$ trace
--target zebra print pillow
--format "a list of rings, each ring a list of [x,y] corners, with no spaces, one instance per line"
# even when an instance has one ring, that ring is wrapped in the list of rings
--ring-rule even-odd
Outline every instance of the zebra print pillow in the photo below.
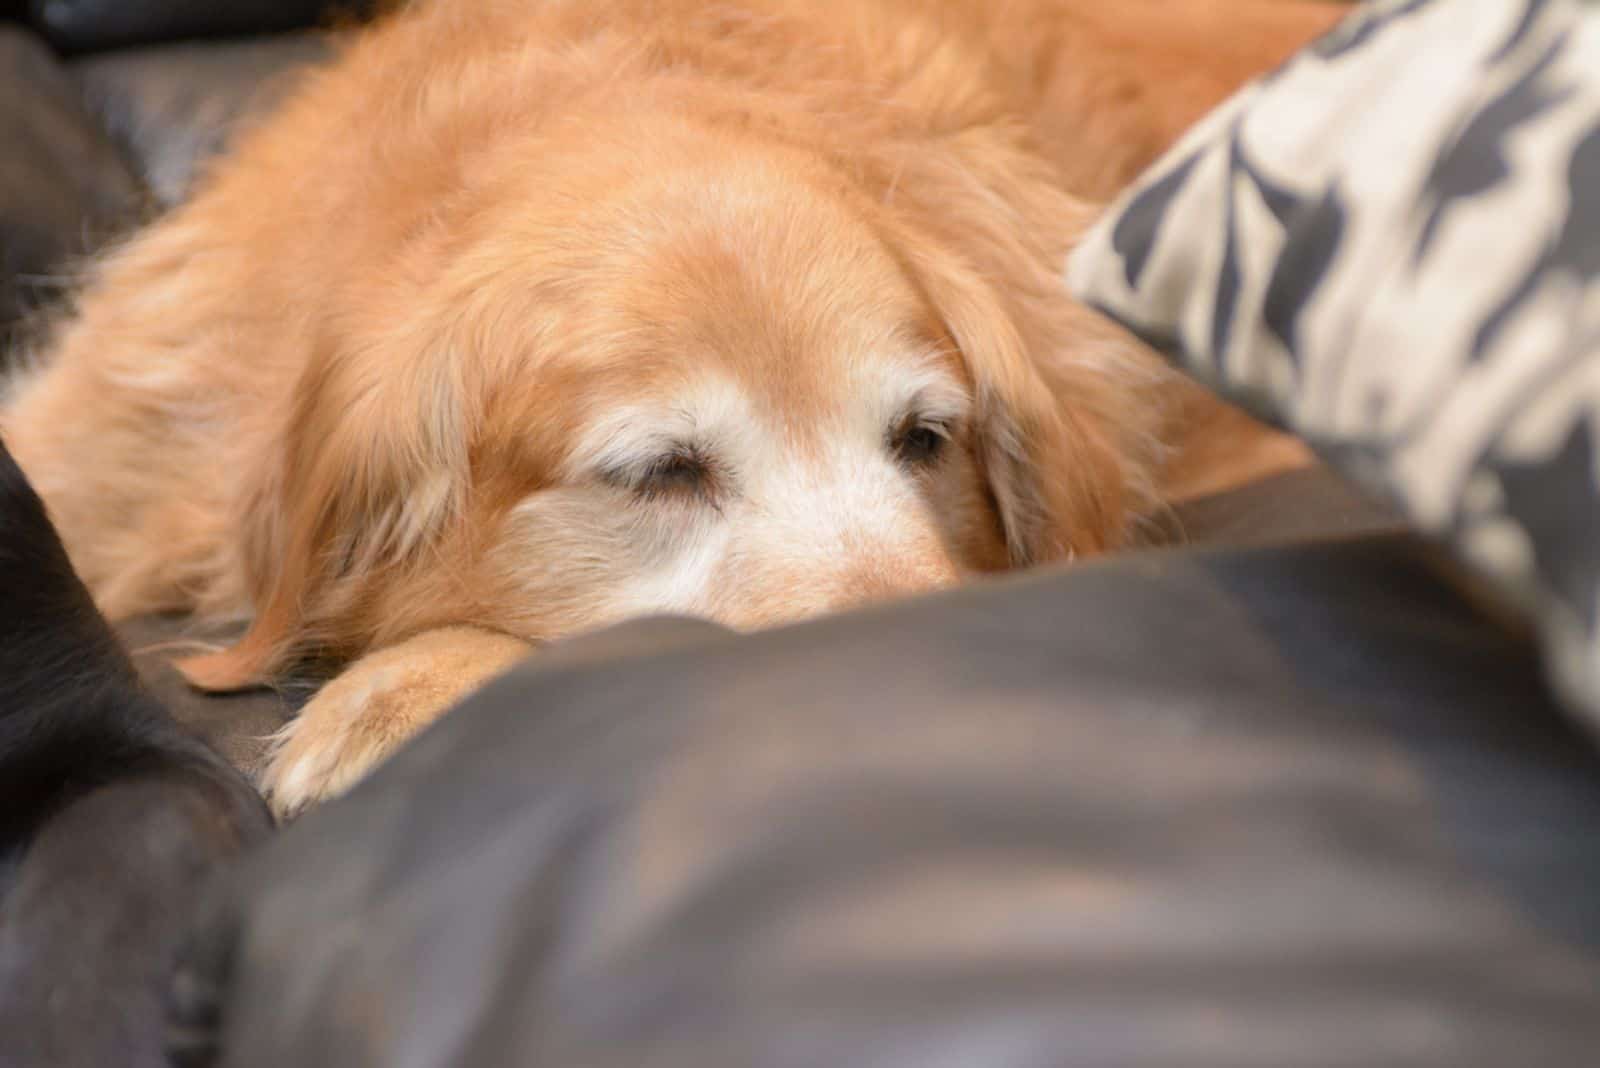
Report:
[[[1397,500],[1420,527],[1448,539],[1465,559],[1535,611],[1556,684],[1600,728],[1600,304],[1600,12],[1571,0],[1376,0],[1211,115],[1129,191],[1075,252],[1068,271],[1072,289],[1222,392],[1300,434],[1346,472]]]

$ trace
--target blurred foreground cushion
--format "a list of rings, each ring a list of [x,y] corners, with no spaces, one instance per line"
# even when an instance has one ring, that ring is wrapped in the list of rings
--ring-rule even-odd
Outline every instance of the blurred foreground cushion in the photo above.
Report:
[[[753,1068],[867,1064],[881,1068],[1329,1068],[1361,1064],[1437,1068],[1567,1068],[1592,1062],[1600,1038],[1600,756],[1548,699],[1530,646],[1484,618],[1434,575],[1428,551],[1408,537],[1376,536],[1247,551],[1150,553],[1021,576],[747,637],[684,621],[646,622],[548,648],[443,718],[352,792],[287,828],[209,908],[174,994],[185,1066],[393,1065]]]

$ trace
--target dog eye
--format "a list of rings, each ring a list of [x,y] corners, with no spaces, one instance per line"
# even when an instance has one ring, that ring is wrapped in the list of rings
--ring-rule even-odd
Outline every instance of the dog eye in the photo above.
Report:
[[[640,489],[648,493],[688,492],[700,490],[708,480],[709,472],[704,462],[692,454],[673,454],[654,462],[645,472],[640,482]]]
[[[900,427],[893,436],[891,445],[896,456],[901,462],[911,466],[928,466],[937,461],[949,439],[949,430],[941,424],[909,422]]]
[[[609,471],[602,474],[606,481],[623,488],[629,489],[646,500],[667,496],[711,498],[715,481],[711,463],[696,449],[684,448],[664,454],[637,468],[625,471]]]

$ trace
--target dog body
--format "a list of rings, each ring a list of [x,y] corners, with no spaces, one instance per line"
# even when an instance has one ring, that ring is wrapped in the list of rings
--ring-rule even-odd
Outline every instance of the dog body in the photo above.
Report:
[[[472,683],[531,643],[650,611],[678,611],[754,627],[1015,566],[1099,552],[1126,543],[1161,500],[1185,454],[1182,428],[1202,402],[1132,341],[1065,297],[1059,278],[1067,253],[1103,198],[1212,101],[1332,20],[1321,6],[1132,0],[1117,17],[1096,2],[814,3],[801,0],[487,0],[480,4],[422,3],[368,32],[232,152],[189,203],[108,258],[39,370],[16,383],[0,426],[56,517],[75,562],[107,614],[179,610],[252,619],[238,645],[182,665],[197,685],[223,689],[258,683],[305,655],[382,658],[321,694],[291,730],[268,778],[281,806],[293,807],[337,790]],[[1221,20],[1240,7],[1256,11],[1253,38]],[[1147,82],[1171,76],[1171,91],[1151,97]]]

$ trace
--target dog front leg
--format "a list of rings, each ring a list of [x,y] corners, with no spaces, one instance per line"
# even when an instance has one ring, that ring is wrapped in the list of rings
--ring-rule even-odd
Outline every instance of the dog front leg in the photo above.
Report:
[[[431,630],[359,658],[325,686],[275,738],[261,784],[270,805],[280,819],[290,818],[311,806],[345,792],[403,744],[468,694],[527,654],[532,646],[518,639],[474,627],[462,626]]]

